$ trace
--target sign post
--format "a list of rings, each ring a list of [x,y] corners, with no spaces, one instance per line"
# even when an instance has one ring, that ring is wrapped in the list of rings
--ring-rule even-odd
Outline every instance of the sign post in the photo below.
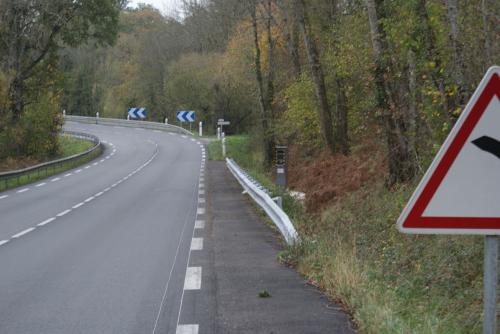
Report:
[[[228,125],[231,123],[228,121],[223,120],[225,119],[218,119],[217,125],[218,125],[220,130],[217,130],[221,133],[223,133],[223,127],[224,125]],[[218,134],[218,139],[220,139],[220,137]]]
[[[226,150],[225,139],[225,135],[222,131],[221,137],[222,135],[222,141],[221,139],[222,145],[222,153],[223,157],[226,157]]]
[[[484,315],[483,324],[483,334],[495,334],[497,326],[497,298],[498,276],[498,236],[485,236],[484,261],[484,284],[483,295],[484,302],[483,317]]]
[[[500,206],[498,202],[500,195],[500,137],[497,132],[500,127],[500,67],[494,66],[488,70],[418,186],[398,220],[398,228],[403,233],[426,234],[472,234],[485,236],[484,257],[483,334],[496,334],[497,323],[498,248],[500,231]]]

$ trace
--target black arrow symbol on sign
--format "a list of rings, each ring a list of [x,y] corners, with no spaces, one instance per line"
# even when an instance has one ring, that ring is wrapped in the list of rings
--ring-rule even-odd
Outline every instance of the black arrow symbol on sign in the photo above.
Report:
[[[500,159],[500,141],[497,140],[488,136],[482,136],[472,141],[472,143],[482,150],[490,153],[494,155],[498,158]]]

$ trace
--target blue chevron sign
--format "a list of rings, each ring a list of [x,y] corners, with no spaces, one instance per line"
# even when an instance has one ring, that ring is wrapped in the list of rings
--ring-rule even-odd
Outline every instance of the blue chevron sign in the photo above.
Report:
[[[193,111],[177,111],[176,117],[179,122],[194,122],[195,120],[195,112]]]
[[[129,114],[131,118],[139,118],[143,119],[146,118],[146,114],[147,112],[145,108],[129,108],[128,110],[128,114]]]

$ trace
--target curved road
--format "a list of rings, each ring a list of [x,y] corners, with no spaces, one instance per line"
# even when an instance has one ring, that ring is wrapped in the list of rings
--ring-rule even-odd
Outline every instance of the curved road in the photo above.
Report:
[[[67,123],[66,129],[96,134],[106,144],[102,156],[88,164],[26,186],[0,193],[0,334],[17,333],[175,333],[180,316],[185,281],[196,286],[197,272],[187,269],[197,213],[203,214],[199,198],[203,185],[204,151],[202,144],[191,138],[177,134],[138,129],[85,124]],[[196,332],[196,326],[183,326],[184,333]]]

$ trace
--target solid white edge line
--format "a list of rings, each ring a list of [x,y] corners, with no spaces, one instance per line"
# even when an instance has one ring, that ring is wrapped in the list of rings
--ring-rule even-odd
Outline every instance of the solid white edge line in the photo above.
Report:
[[[11,238],[18,238],[26,234],[31,232],[31,231],[35,230],[35,227],[31,227],[29,228],[24,230],[12,236]]]
[[[65,210],[61,212],[56,215],[57,217],[61,217],[65,215],[71,211],[71,209],[66,209],[68,210]]]
[[[199,325],[197,324],[178,324],[176,330],[176,334],[198,334],[199,330]]]
[[[57,218],[53,217],[48,219],[47,219],[44,221],[36,225],[39,226],[43,226],[55,220]]]

